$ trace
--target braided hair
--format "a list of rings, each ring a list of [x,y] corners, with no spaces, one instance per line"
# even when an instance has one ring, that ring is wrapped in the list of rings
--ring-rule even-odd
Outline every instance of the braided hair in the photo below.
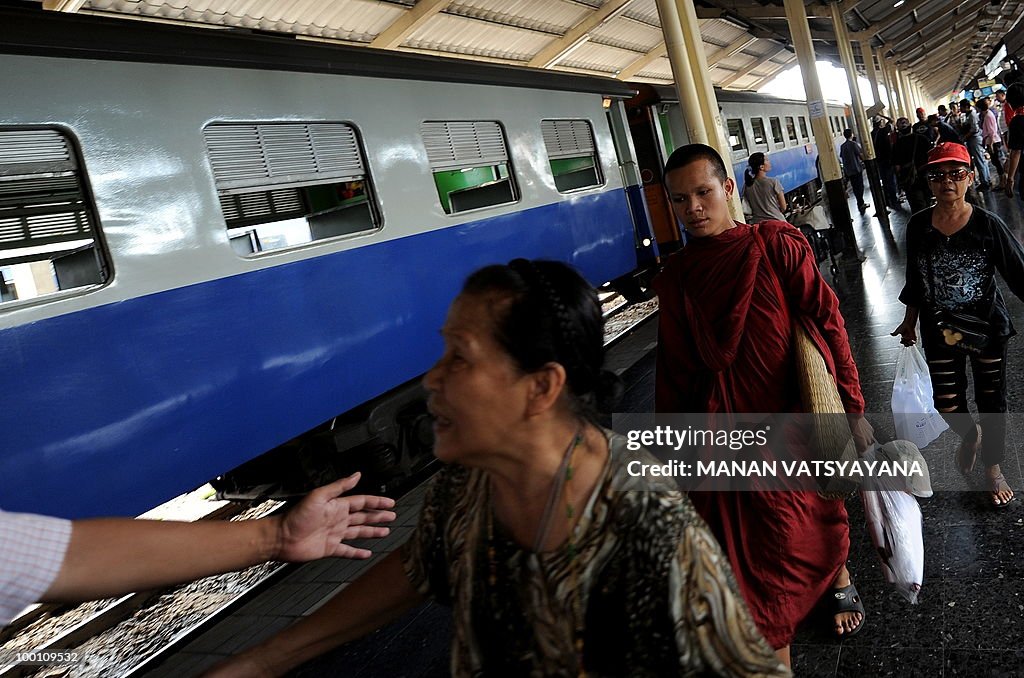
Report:
[[[748,188],[752,184],[761,168],[765,163],[765,154],[762,152],[755,152],[748,158],[748,166],[745,170],[744,175],[744,189]]]
[[[602,311],[595,290],[575,270],[563,263],[552,261],[516,259],[507,264],[487,266],[473,273],[464,284],[462,294],[499,294],[509,301],[495,306],[494,337],[522,371],[533,372],[554,361],[565,368],[567,390],[574,413],[596,423],[598,411],[607,412],[617,403],[622,391],[621,380],[613,373],[602,370],[604,356]]]

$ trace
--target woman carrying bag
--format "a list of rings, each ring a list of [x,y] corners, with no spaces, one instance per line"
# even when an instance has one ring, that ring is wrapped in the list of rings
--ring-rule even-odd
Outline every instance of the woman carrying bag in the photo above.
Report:
[[[973,180],[970,155],[965,145],[943,142],[930,151],[924,171],[937,205],[914,215],[907,225],[907,253],[906,284],[899,298],[907,307],[904,320],[893,333],[907,346],[917,341],[916,326],[920,318],[923,346],[932,380],[935,407],[963,440],[956,457],[962,473],[972,472],[979,454],[985,466],[992,506],[1005,507],[1015,496],[1000,469],[1004,453],[1006,429],[1006,343],[1015,332],[994,275],[997,269],[1016,296],[1024,298],[1024,249],[999,217],[965,201],[966,190]],[[977,425],[968,411],[966,364],[970,360],[975,386],[975,399],[981,422]]]

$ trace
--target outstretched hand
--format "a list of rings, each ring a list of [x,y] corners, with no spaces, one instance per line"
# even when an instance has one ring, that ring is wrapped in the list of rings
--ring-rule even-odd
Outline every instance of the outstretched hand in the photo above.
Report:
[[[339,496],[355,487],[361,477],[358,472],[322,487],[310,493],[280,520],[278,546],[274,559],[280,561],[301,562],[327,557],[339,557],[366,559],[372,555],[371,551],[346,544],[345,540],[385,537],[389,532],[389,528],[376,525],[392,522],[397,515],[388,509],[394,507],[394,499],[371,495]]]

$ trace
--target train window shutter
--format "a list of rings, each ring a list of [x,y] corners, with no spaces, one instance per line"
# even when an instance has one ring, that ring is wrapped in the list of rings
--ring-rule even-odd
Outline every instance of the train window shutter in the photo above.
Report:
[[[241,256],[255,256],[264,251],[303,245],[314,241],[365,233],[379,227],[380,219],[372,198],[370,179],[355,128],[351,124],[336,122],[252,122],[246,123],[225,122],[208,125],[203,134],[222,212],[227,226],[229,243]]]
[[[469,167],[504,164],[508,162],[508,155],[501,126],[495,121],[447,121],[445,122],[424,122],[421,126],[421,133],[426,148],[430,166],[433,171],[457,170]]]
[[[504,135],[501,125],[494,121],[433,121],[421,123],[421,134],[427,154],[429,165],[443,210],[447,215],[515,202],[518,196],[512,174]]]
[[[354,128],[344,123],[234,123],[209,125],[203,131],[218,192],[222,197],[261,190],[295,188],[326,183],[363,180],[366,172]]]
[[[0,251],[85,240],[93,237],[90,213],[85,198],[75,156],[66,138],[60,131],[51,129],[0,131]],[[0,259],[7,258],[3,253]]]
[[[557,159],[593,155],[595,151],[594,139],[589,123],[583,120],[541,120],[541,126],[543,139],[550,159]]]
[[[580,119],[568,120],[541,120],[541,132],[549,160],[550,167],[556,190],[563,193],[600,186],[602,181],[598,165],[593,132],[588,121]]]

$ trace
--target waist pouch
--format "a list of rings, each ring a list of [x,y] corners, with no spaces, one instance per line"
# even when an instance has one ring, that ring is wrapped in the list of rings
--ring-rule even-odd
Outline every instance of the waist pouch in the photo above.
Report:
[[[966,354],[977,355],[981,353],[991,344],[992,326],[990,322],[972,315],[947,311],[941,311],[936,316],[937,339],[944,345]]]

